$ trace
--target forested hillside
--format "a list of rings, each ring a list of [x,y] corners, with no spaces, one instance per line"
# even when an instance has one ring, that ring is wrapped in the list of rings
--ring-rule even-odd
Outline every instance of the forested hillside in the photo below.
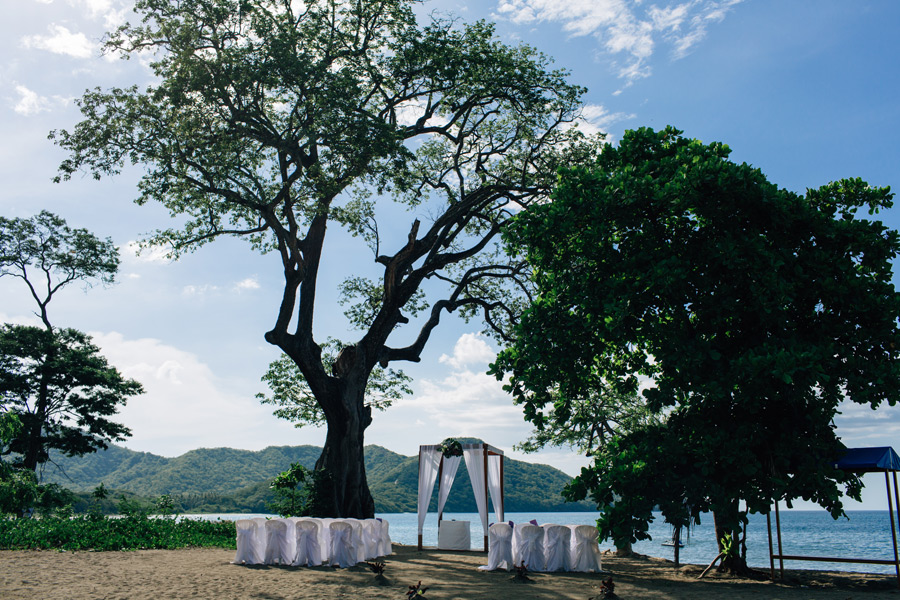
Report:
[[[101,483],[114,492],[126,492],[148,498],[169,494],[180,504],[180,509],[189,512],[264,512],[271,495],[268,485],[271,479],[294,461],[312,469],[321,449],[313,446],[292,446],[270,447],[258,452],[227,448],[197,449],[172,459],[113,446],[107,450],[77,458],[55,455],[52,460],[59,466],[47,465],[43,480],[58,483],[80,492],[90,491]],[[505,499],[507,512],[534,511],[566,511],[593,510],[588,503],[566,503],[559,493],[570,478],[564,473],[552,467],[505,459]],[[377,513],[415,512],[417,488],[417,457],[404,456],[378,446],[366,446],[366,467],[370,488],[375,499]],[[461,464],[445,512],[473,512],[477,510],[465,465]],[[437,494],[436,487],[431,508],[435,510]]]

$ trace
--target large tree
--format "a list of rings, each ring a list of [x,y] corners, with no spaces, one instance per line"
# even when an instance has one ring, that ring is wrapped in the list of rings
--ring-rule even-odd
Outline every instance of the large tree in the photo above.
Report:
[[[127,55],[154,53],[155,83],[148,87],[89,91],[78,101],[85,119],[72,130],[52,134],[70,156],[61,166],[60,179],[84,169],[97,177],[117,173],[125,162],[144,166],[137,203],[160,202],[183,225],[155,234],[148,243],[168,245],[174,257],[223,236],[243,236],[255,249],[275,252],[284,270],[284,292],[265,340],[280,348],[298,367],[327,420],[326,440],[316,468],[328,472],[332,485],[324,493],[332,516],[372,516],[374,509],[364,470],[363,435],[372,418],[363,396],[372,368],[400,361],[418,361],[429,336],[447,311],[483,311],[492,325],[505,326],[509,316],[496,292],[500,280],[518,275],[518,268],[492,249],[496,237],[513,213],[545,196],[560,164],[575,162],[594,149],[570,125],[578,116],[581,89],[568,83],[564,72],[549,69],[549,60],[528,46],[511,47],[496,40],[492,25],[482,22],[469,25],[434,17],[423,27],[416,22],[414,0],[137,0],[142,25],[126,25],[106,38],[106,50]],[[351,272],[343,287],[359,300],[349,315],[363,333],[355,343],[345,344],[328,369],[313,334],[320,264],[328,225],[343,227],[369,244],[380,273],[379,281],[368,281]],[[397,230],[397,211],[379,228],[375,213],[389,195],[428,219],[412,218],[398,239],[382,239],[380,234]],[[347,256],[341,262],[352,266],[358,258]]]
[[[557,429],[572,424],[572,404],[600,385],[625,391],[637,389],[639,375],[653,383],[644,392],[649,408],[664,421],[619,431],[569,490],[575,496],[591,493],[600,506],[604,534],[626,542],[643,537],[655,504],[674,525],[683,525],[708,509],[714,513],[718,540],[739,540],[744,512],[768,512],[773,501],[806,498],[840,515],[842,491],[858,497],[860,481],[831,467],[844,447],[835,431],[834,418],[842,400],[867,405],[894,404],[900,394],[900,296],[892,284],[892,262],[900,251],[900,236],[877,220],[857,214],[891,207],[892,193],[855,179],[835,182],[800,195],[776,187],[757,169],[728,160],[730,150],[719,142],[707,145],[669,129],[628,131],[617,147],[606,146],[593,167],[565,169],[550,203],[529,207],[507,231],[514,250],[524,246],[540,294],[521,320],[515,344],[499,355],[495,372],[511,374],[510,389],[537,426],[552,418]]]

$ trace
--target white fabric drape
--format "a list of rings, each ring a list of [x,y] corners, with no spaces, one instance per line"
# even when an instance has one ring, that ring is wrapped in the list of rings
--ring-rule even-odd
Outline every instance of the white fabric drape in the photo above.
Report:
[[[480,448],[467,448],[463,450],[466,465],[472,486],[478,511],[482,526],[483,531],[488,531],[487,509],[485,493],[485,484],[484,461],[483,450]]]
[[[441,453],[439,449],[427,449],[420,449],[418,481],[418,534],[422,534],[425,519],[427,514],[428,506],[433,490],[441,458]]]
[[[463,456],[442,457],[443,464],[439,486],[438,513],[442,513],[447,500],[455,478],[459,464]]]
[[[488,486],[498,523],[504,521],[505,519],[501,486],[500,466],[502,457],[496,454],[488,456]]]

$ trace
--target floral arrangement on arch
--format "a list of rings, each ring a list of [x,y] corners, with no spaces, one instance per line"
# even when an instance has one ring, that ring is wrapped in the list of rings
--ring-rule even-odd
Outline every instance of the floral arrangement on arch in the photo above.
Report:
[[[462,456],[463,454],[462,444],[457,440],[453,438],[447,438],[441,443],[439,447],[442,453],[443,457],[451,457]]]

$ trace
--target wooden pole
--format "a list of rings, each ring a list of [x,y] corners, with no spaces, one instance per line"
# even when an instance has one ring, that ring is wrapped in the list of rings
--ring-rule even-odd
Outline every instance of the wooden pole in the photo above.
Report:
[[[418,472],[417,481],[421,482],[422,453],[422,449],[420,445],[419,454],[419,458],[417,474]],[[423,547],[423,537],[421,531],[418,535],[418,540],[417,548],[420,552]],[[417,527],[418,525],[418,513],[417,515]],[[426,508],[426,516],[427,514],[427,506]]]
[[[894,514],[894,504],[891,493],[890,486],[890,480],[887,469],[885,473],[886,492],[888,500],[893,544],[894,557],[894,561],[898,582],[898,587],[900,587],[900,558],[898,558],[897,538]]]
[[[774,567],[773,545],[771,527],[771,511],[766,513],[767,523],[767,529],[769,550],[770,560],[770,576],[773,582],[775,578]]]
[[[681,526],[675,528],[673,537],[674,545],[674,562],[676,567],[678,567],[680,563],[680,542]]]
[[[489,517],[489,498],[488,475],[488,455],[487,444],[482,444],[483,461],[484,471],[484,477],[485,501],[484,505]],[[488,552],[488,532],[484,531],[484,552]]]
[[[439,464],[439,469],[437,477],[438,485],[439,497],[439,501],[440,501],[442,477],[443,463],[444,463],[442,455]],[[440,531],[440,526],[442,519],[443,510],[442,507],[438,514],[438,525]]]
[[[776,526],[778,551],[780,567],[780,576],[783,580],[784,576],[783,557],[782,540],[780,526],[780,518],[778,504],[776,499],[775,506]]]
[[[897,471],[892,471],[894,488],[895,504],[895,509],[897,513],[898,521],[898,526],[900,526],[900,492],[898,492]],[[900,586],[900,561],[898,561],[896,567],[898,578],[898,586]],[[897,547],[895,542],[895,560],[897,557]],[[893,523],[892,526],[893,529]]]
[[[505,518],[505,502],[504,479],[504,464],[505,456],[501,454],[500,457],[500,502],[501,506],[500,513],[501,518]]]

